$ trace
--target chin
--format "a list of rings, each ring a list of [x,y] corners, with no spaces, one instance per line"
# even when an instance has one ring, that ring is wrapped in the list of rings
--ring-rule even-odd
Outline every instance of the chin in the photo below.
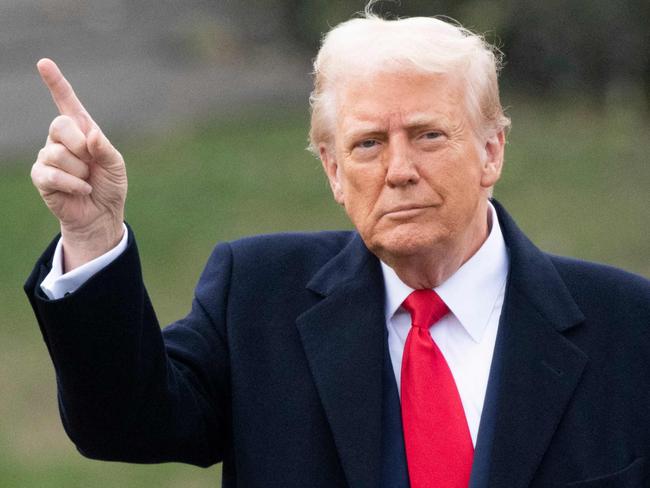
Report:
[[[429,228],[426,232],[422,232],[421,225],[401,225],[396,228],[392,229],[388,232],[380,233],[365,241],[368,248],[381,259],[388,263],[397,259],[413,257],[418,255],[430,253],[441,244],[444,239]]]

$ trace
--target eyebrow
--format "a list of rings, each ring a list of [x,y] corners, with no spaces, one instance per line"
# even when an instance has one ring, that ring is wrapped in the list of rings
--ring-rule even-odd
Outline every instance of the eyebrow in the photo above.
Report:
[[[359,137],[375,134],[382,134],[387,132],[387,128],[385,124],[380,124],[366,120],[362,117],[351,117],[354,128],[344,132],[345,139],[355,139]],[[429,126],[436,126],[445,127],[449,126],[449,118],[442,114],[415,113],[406,119],[404,126],[407,130],[411,130]]]
[[[448,117],[442,114],[434,114],[434,115],[423,113],[416,113],[407,119],[405,126],[409,128],[416,128],[426,126],[445,126],[449,125],[449,121]]]

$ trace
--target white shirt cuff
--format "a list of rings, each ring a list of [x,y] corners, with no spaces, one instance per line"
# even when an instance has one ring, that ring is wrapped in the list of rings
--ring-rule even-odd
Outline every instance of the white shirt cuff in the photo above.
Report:
[[[58,299],[63,297],[67,294],[75,291],[80,287],[95,274],[107,266],[123,253],[127,246],[128,238],[128,230],[123,222],[123,236],[118,245],[104,254],[81,266],[67,273],[63,274],[62,251],[62,242],[59,238],[53,257],[51,270],[40,285],[42,290],[49,299]]]

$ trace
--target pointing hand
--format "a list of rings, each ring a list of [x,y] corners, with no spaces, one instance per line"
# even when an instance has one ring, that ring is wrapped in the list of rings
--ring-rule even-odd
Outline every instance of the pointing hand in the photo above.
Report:
[[[37,64],[38,70],[60,113],[51,123],[46,144],[40,151],[31,171],[32,180],[49,209],[58,219],[60,223],[64,253],[64,267],[67,272],[89,261],[113,248],[120,240],[123,234],[124,208],[127,190],[127,179],[124,161],[121,155],[112,145],[78,99],[74,91],[55,63],[48,59],[41,59]]]

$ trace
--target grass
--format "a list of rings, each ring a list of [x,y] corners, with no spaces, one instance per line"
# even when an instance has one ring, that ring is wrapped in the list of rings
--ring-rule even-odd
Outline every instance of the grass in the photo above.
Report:
[[[130,181],[127,216],[138,237],[145,277],[162,324],[184,315],[196,280],[215,242],[255,233],[349,227],[345,215],[332,200],[319,163],[303,150],[306,143],[306,114],[267,108],[233,120],[183,127],[139,143],[125,141],[120,146],[127,161]],[[599,113],[582,104],[554,107],[518,100],[511,112],[514,125],[508,146],[505,173],[494,195],[508,208],[528,235],[545,250],[610,263],[650,277],[650,209],[648,193],[650,186],[650,125],[634,111],[619,109]],[[58,229],[28,180],[32,154],[1,169],[0,190],[3,199],[2,230],[0,234],[0,309],[0,478],[2,487],[120,487],[157,486],[210,487],[218,485],[219,467],[206,470],[177,464],[141,466],[91,461],[82,458],[65,436],[58,420],[53,372],[29,307],[20,287],[36,258]]]

